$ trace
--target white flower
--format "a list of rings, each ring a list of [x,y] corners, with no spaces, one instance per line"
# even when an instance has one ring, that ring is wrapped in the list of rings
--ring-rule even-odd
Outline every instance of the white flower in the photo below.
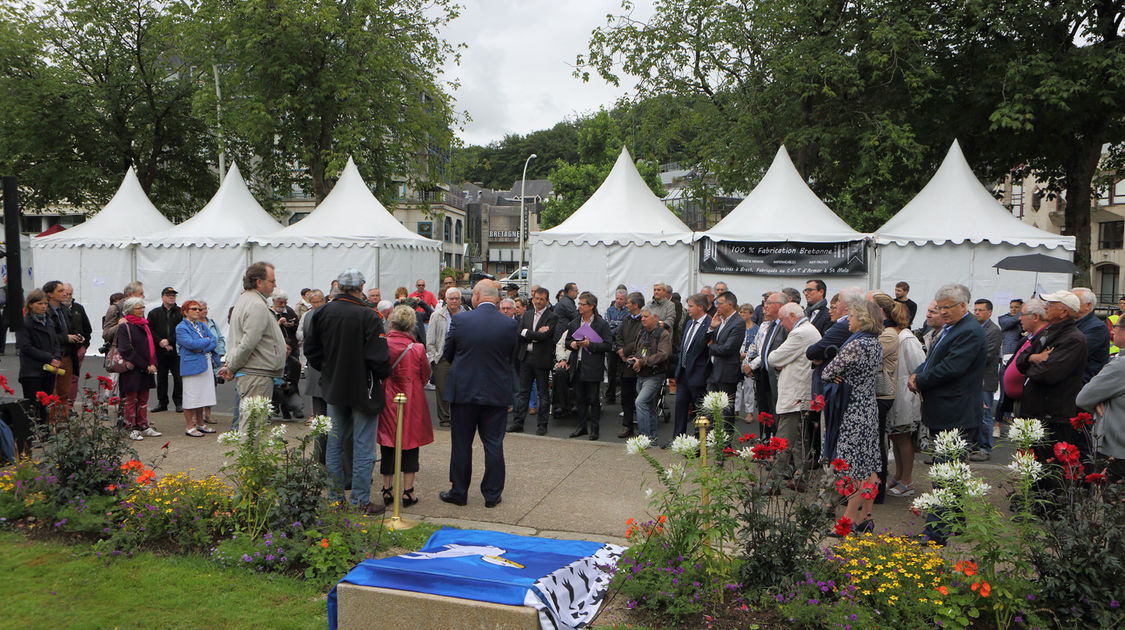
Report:
[[[744,459],[748,459],[752,458],[753,454],[751,447],[744,447],[738,451],[738,456]]]
[[[957,430],[953,429],[939,432],[934,438],[933,443],[935,455],[942,457],[952,458],[956,458],[966,450],[968,445]]]
[[[1041,442],[1045,439],[1045,430],[1040,420],[1032,418],[1014,418],[1009,433],[1009,439],[1018,444],[1025,450],[1034,444]]]
[[[1031,482],[1037,481],[1043,474],[1043,466],[1030,451],[1021,451],[1016,453],[1012,461],[1008,464],[1007,468],[1025,480]]]
[[[667,483],[682,482],[686,474],[686,470],[683,464],[675,464],[667,468],[663,471]]]
[[[651,488],[647,488],[646,487],[645,492],[646,499],[651,499],[651,498],[653,494],[653,489]]]
[[[689,458],[698,456],[700,443],[698,438],[690,434],[681,434],[673,439],[670,449],[681,456]]]
[[[991,486],[983,481],[983,479],[975,477],[967,478],[964,488],[965,495],[969,497],[982,497],[988,493],[991,489]]]
[[[242,441],[243,435],[236,431],[232,431],[226,432],[218,436],[217,440],[220,444],[229,445],[239,445]]]
[[[712,431],[707,433],[707,447],[712,448],[716,443],[716,437],[717,431]]]
[[[724,392],[718,391],[708,393],[703,397],[702,404],[703,409],[707,410],[709,414],[713,415],[720,414],[730,405],[730,397]]]
[[[270,434],[270,439],[273,440],[280,441],[284,440],[286,429],[286,425],[279,425],[272,428]]]
[[[912,505],[914,509],[924,512],[935,510],[934,509],[952,505],[955,499],[953,492],[947,488],[937,488],[930,492],[927,492],[915,498]]]
[[[968,482],[972,475],[970,467],[964,462],[958,461],[936,463],[932,465],[929,471],[929,475],[935,485],[944,485],[955,484],[959,486]]]
[[[310,433],[316,435],[327,434],[331,432],[332,426],[332,421],[330,417],[325,415],[317,415],[310,419]]]
[[[652,446],[652,440],[646,435],[641,434],[633,437],[627,440],[626,445],[626,453],[629,455],[635,455],[647,449]]]
[[[272,404],[269,398],[261,396],[255,396],[242,399],[240,403],[240,416],[248,417],[252,416],[260,420],[268,417],[272,409]]]

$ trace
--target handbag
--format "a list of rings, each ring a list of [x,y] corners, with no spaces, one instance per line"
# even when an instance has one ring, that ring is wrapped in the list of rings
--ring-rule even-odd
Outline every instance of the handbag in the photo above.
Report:
[[[128,371],[132,369],[132,365],[123,358],[118,349],[116,343],[110,346],[105,356],[104,363],[105,369],[110,372],[120,374]],[[130,334],[126,328],[127,334]]]

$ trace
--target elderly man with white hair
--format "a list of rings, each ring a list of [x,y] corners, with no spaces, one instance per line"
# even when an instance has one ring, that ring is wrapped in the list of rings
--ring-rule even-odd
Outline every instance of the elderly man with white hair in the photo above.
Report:
[[[805,355],[806,349],[821,339],[820,331],[812,324],[799,304],[790,302],[781,306],[778,315],[779,324],[788,332],[785,341],[770,353],[770,362],[779,372],[776,402],[777,422],[777,436],[786,439],[791,447],[783,453],[785,466],[789,464],[788,458],[795,458],[794,465],[800,470],[806,463],[806,448],[808,444],[802,413],[808,410],[812,394],[812,365]]]
[[[1090,288],[1073,288],[1071,292],[1079,299],[1076,326],[1086,338],[1087,344],[1087,358],[1083,378],[1083,383],[1088,382],[1109,362],[1109,356],[1110,338],[1108,329],[1104,322],[1095,315],[1094,310],[1097,300],[1095,293]]]
[[[446,337],[452,317],[463,311],[461,290],[456,287],[448,287],[445,292],[444,303],[432,314],[426,334],[426,349],[433,373],[435,383],[439,426],[446,427],[450,426],[450,407],[443,397],[451,363],[442,358]]]

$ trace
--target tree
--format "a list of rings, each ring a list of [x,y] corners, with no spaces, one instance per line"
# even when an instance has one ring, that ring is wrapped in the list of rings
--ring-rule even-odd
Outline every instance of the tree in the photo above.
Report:
[[[447,0],[201,0],[198,23],[203,31],[197,62],[218,67],[222,86],[222,125],[228,149],[244,164],[252,164],[255,175],[269,185],[274,197],[284,197],[297,184],[321,201],[331,189],[332,177],[352,155],[368,183],[385,202],[392,201],[394,177],[406,177],[414,183],[438,178],[448,158],[454,114],[450,99],[435,74],[454,49],[438,35],[438,29],[457,16],[458,6]],[[197,111],[211,119],[217,117],[214,94],[200,93]]]
[[[557,160],[549,175],[556,198],[546,202],[540,217],[540,229],[547,229],[563,222],[593,194],[609,174],[620,152],[622,145],[619,126],[604,109],[583,122],[578,131],[578,161],[574,163]],[[654,193],[661,197],[666,194],[659,180],[659,167],[655,163],[643,161],[637,163],[638,170]]]
[[[0,168],[19,177],[25,203],[35,208],[68,201],[80,207],[103,203],[113,194],[128,166],[134,166],[141,184],[158,208],[173,219],[198,209],[216,186],[209,169],[203,144],[209,133],[202,121],[192,115],[192,99],[201,74],[184,62],[176,37],[184,25],[176,16],[163,12],[162,3],[146,0],[49,0],[25,5],[6,3],[0,7],[0,125]]]

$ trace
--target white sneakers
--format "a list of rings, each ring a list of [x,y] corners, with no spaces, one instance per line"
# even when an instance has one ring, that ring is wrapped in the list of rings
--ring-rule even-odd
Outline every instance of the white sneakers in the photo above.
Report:
[[[143,435],[149,437],[159,437],[163,435],[162,433],[157,431],[151,426],[143,430]]]
[[[132,430],[129,435],[129,438],[136,441],[141,441],[144,439],[141,434],[140,430]]]
[[[138,430],[132,430],[129,434],[129,438],[136,441],[142,441],[145,436],[150,437],[159,437],[164,435],[151,426],[142,431]]]

